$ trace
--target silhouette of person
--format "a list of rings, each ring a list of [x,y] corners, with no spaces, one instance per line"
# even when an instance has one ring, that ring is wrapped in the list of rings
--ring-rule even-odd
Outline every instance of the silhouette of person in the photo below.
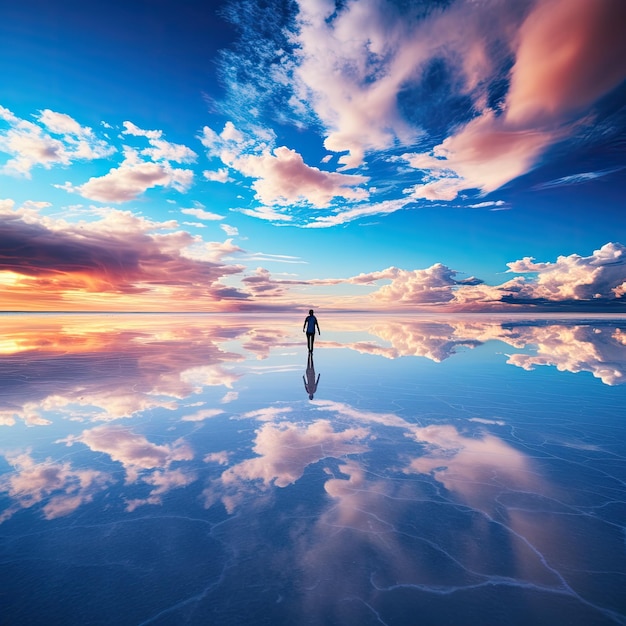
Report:
[[[315,330],[317,327],[318,334],[321,334],[318,322],[313,310],[309,310],[309,315],[305,319],[303,327],[303,332],[306,332],[307,340],[307,344],[309,352],[312,353],[314,344],[315,334]]]
[[[316,375],[314,365],[312,352],[309,352],[308,356],[306,374],[306,379],[303,375],[304,386],[310,400],[313,400],[319,382],[320,374],[317,375],[317,381],[315,377]]]

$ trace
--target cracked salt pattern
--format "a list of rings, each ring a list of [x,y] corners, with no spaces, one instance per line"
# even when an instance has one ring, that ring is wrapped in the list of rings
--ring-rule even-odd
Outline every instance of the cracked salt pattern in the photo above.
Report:
[[[626,319],[501,319],[477,316],[454,319],[321,315],[314,359],[308,359],[300,319],[255,316],[5,315],[0,347],[0,571],[2,583],[1,624],[486,624],[626,624],[626,425]]]

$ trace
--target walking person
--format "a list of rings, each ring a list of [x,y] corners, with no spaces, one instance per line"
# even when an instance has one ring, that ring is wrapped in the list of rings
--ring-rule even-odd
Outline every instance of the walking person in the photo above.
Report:
[[[303,327],[303,332],[306,332],[307,340],[307,344],[309,353],[313,352],[314,341],[315,337],[315,329],[317,328],[318,334],[321,334],[318,322],[313,310],[309,310],[309,315],[305,319]]]

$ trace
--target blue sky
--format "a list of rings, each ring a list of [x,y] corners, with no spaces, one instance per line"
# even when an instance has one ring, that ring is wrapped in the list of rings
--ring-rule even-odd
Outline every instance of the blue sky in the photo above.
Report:
[[[0,10],[0,293],[6,310],[252,310],[263,308],[466,310],[621,310],[626,300],[625,171],[626,76],[625,5],[618,0],[538,0],[534,2],[396,2],[388,0],[349,2],[68,2],[40,2],[5,3]]]

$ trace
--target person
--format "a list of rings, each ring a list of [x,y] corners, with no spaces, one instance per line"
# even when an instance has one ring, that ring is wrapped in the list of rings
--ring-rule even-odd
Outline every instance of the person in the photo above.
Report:
[[[309,315],[305,319],[303,327],[303,332],[306,332],[307,340],[307,344],[309,352],[312,353],[314,344],[315,332],[316,327],[319,335],[321,334],[318,322],[313,310],[309,310]]]

